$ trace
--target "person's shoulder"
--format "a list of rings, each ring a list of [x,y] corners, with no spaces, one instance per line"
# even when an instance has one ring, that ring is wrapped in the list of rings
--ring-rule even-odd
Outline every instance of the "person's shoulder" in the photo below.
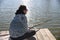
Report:
[[[25,16],[23,14],[19,14],[17,15],[19,20],[24,20],[25,18]]]
[[[18,15],[21,17],[27,17],[23,14]]]

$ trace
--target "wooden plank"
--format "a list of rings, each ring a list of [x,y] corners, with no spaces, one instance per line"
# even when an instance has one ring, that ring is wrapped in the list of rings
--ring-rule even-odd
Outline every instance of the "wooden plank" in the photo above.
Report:
[[[44,30],[43,28],[42,30],[38,30],[41,32],[41,36],[42,35],[44,40],[50,40],[48,36]]]
[[[36,32],[36,34],[34,36],[36,38],[36,40],[40,40],[40,38],[39,38],[40,35],[38,33],[40,31]],[[40,29],[34,28],[35,31],[36,31]],[[38,35],[39,35],[39,36]],[[39,38],[39,39],[38,38]]]
[[[54,36],[52,34],[48,29],[44,29],[46,33],[50,39],[50,40],[54,39],[52,40],[56,40]]]
[[[41,35],[39,31],[36,33],[38,40],[44,40],[42,35]]]
[[[8,40],[9,39],[9,35],[7,36],[3,36],[1,37],[0,35],[0,40]]]
[[[34,36],[36,39],[37,40],[57,40],[55,38],[50,31],[46,28],[45,29],[41,29],[37,32],[36,33]],[[0,36],[0,40],[8,40],[9,36],[10,35],[6,35],[7,36]],[[10,33],[8,32],[0,32],[0,35],[4,35],[7,33],[8,34]],[[38,31],[37,30],[36,27],[34,30]],[[24,39],[27,40],[29,39]],[[3,34],[1,34],[1,33],[2,33]],[[31,38],[31,40],[32,40],[32,39]]]
[[[45,40],[56,40],[54,36],[52,34],[48,29],[42,29],[38,30],[40,31],[44,39]]]
[[[4,36],[9,35],[9,31],[0,31],[0,36]]]

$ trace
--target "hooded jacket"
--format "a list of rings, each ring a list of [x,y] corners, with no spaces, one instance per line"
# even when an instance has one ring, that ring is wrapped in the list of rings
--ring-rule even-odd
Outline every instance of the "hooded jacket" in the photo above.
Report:
[[[14,38],[19,37],[25,34],[28,30],[27,19],[25,15],[23,14],[17,14],[14,18],[10,24],[10,26],[9,30],[10,36]]]

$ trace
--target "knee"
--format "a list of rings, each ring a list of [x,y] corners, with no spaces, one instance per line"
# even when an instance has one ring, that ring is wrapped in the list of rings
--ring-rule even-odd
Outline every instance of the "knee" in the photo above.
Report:
[[[34,31],[33,29],[32,34],[35,35],[36,33],[35,29]]]

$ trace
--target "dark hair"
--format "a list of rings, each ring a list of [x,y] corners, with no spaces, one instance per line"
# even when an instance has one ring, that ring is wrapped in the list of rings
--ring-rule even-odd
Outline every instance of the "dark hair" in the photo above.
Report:
[[[17,10],[15,14],[17,15],[18,14],[26,14],[22,11],[27,10],[26,6],[24,5],[20,5],[19,9]]]

